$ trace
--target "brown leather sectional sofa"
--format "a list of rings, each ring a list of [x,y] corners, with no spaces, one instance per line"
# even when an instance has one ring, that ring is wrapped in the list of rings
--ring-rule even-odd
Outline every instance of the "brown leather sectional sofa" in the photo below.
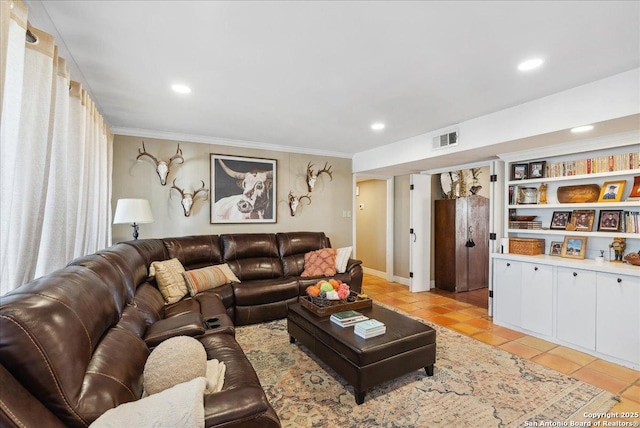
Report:
[[[256,374],[234,337],[234,326],[261,322],[286,317],[288,304],[296,302],[306,287],[319,279],[299,277],[304,268],[304,253],[331,246],[328,238],[321,231],[271,234],[230,234],[142,240],[120,243],[91,255],[74,260],[65,268],[30,282],[0,298],[0,427],[85,427],[107,410],[123,403],[140,399],[143,387],[142,372],[151,348],[167,338],[177,335],[193,335],[204,345],[209,359],[216,358],[227,365],[223,391],[205,396],[205,427],[280,427],[279,418],[267,400]],[[187,270],[226,262],[241,282],[212,289],[167,306],[154,281],[147,279],[150,262],[178,258]],[[346,272],[335,276],[360,292],[362,281],[362,270],[359,260],[349,260]]]

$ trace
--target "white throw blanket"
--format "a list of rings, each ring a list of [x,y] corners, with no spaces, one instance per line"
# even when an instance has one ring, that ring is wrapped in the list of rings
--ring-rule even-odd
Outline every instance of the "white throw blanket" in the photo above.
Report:
[[[224,362],[220,362],[216,359],[207,361],[206,375],[207,381],[207,385],[205,393],[208,394],[216,392],[221,391],[223,386],[226,369]]]
[[[106,412],[90,425],[91,428],[111,428],[134,427],[140,428],[153,427],[174,427],[178,428],[189,427],[204,428],[204,402],[203,396],[208,380],[204,377],[199,377],[190,381],[176,385],[159,393],[151,395],[136,401],[122,404]]]

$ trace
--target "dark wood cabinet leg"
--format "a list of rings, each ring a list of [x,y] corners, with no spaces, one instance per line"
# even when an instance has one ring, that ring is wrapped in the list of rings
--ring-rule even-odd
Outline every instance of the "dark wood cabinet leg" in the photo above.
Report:
[[[434,374],[434,366],[433,364],[425,367],[425,371],[428,376],[433,376]]]
[[[354,393],[356,401],[357,404],[360,405],[364,402],[366,391],[362,391],[354,390]]]
[[[292,344],[296,342],[296,339],[292,336],[290,334],[289,339],[290,344]]]

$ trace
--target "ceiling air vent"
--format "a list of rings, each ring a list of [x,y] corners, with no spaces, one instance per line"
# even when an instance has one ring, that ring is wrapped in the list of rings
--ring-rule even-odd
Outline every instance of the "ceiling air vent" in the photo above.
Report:
[[[457,130],[452,132],[433,137],[433,148],[441,148],[450,146],[457,145],[458,141],[458,134]]]

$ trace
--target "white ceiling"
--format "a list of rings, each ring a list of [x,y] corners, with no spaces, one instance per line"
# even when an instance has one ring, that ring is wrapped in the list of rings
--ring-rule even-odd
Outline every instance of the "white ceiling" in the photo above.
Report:
[[[640,1],[423,2],[309,1],[252,2],[172,1],[29,1],[31,24],[54,34],[64,56],[71,62],[72,77],[85,85],[115,133],[138,135],[176,136],[194,141],[238,140],[254,147],[345,156],[435,130],[639,67],[640,63]],[[516,70],[517,63],[534,55],[546,59],[543,67],[526,75]],[[173,93],[169,87],[176,82],[189,85],[194,91],[186,96]],[[383,121],[387,128],[379,133],[370,129],[371,123]]]

